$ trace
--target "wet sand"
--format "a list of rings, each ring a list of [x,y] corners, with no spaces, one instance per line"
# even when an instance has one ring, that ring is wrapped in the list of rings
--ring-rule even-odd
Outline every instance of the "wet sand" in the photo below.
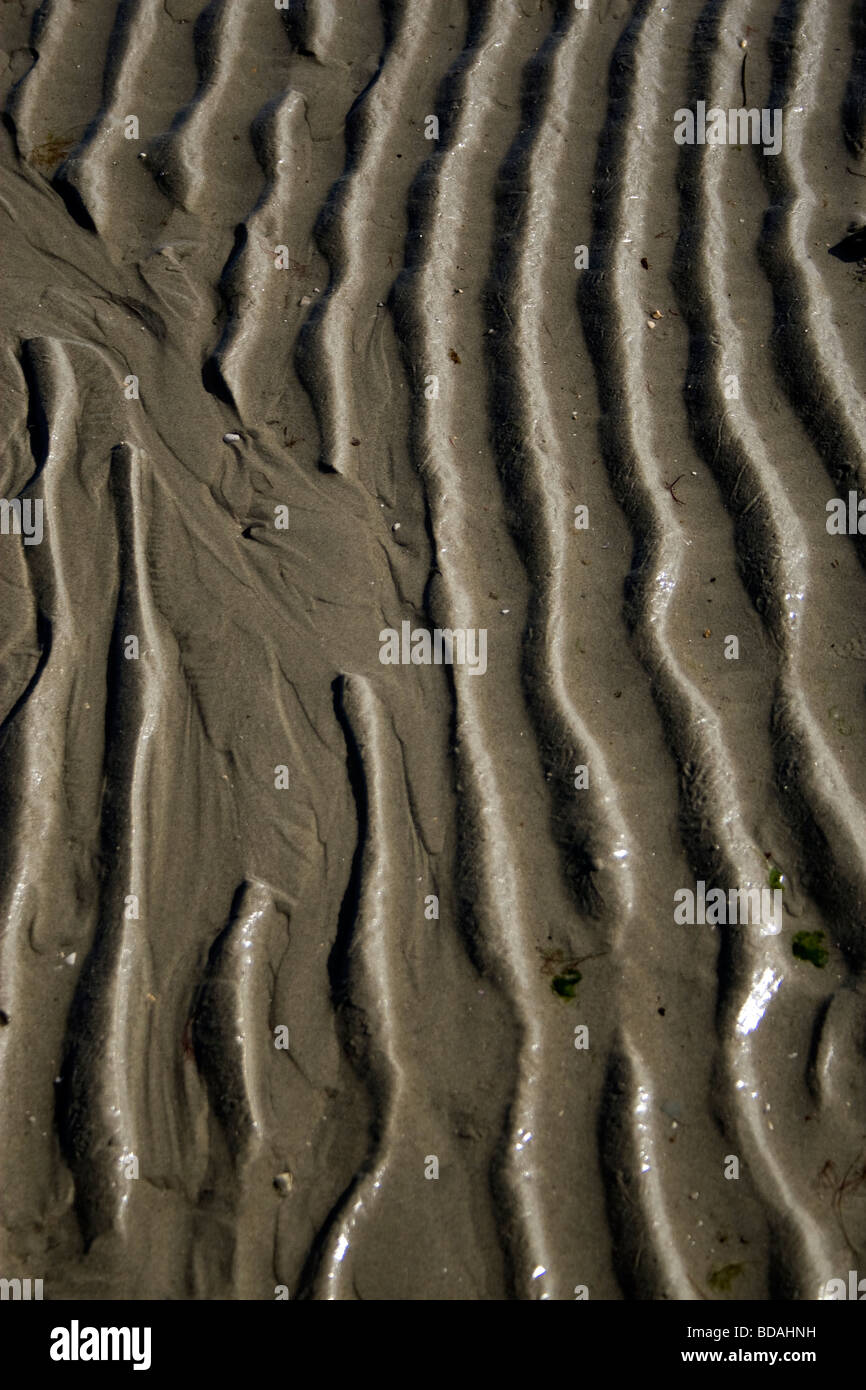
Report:
[[[866,587],[864,538],[828,530],[828,501],[866,496],[865,261],[830,252],[866,219],[866,11],[826,0],[588,0],[293,0],[284,11],[267,0],[26,0],[1,6],[2,496],[43,529],[0,539],[0,1276],[43,1278],[46,1299],[806,1299],[866,1261]],[[743,106],[782,114],[782,145],[677,143],[677,111]],[[675,894],[780,890],[782,923],[676,922]]]

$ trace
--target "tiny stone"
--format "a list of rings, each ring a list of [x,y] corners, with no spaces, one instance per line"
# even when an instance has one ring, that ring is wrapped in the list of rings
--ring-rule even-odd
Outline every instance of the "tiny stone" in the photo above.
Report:
[[[274,1178],[273,1183],[274,1188],[282,1195],[286,1195],[292,1190],[293,1184],[293,1176],[288,1170],[279,1174]]]
[[[223,442],[235,442],[240,441],[241,437],[238,433],[228,432],[223,437]]]

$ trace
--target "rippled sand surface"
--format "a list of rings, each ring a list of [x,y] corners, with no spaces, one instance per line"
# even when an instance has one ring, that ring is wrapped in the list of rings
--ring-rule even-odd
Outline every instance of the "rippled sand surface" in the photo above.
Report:
[[[46,1299],[818,1299],[827,1280],[866,1267],[866,581],[857,505],[866,492],[866,183],[866,11],[840,0],[474,0],[58,0],[0,6],[4,123],[0,133],[2,463],[0,524],[0,1276],[43,1278]],[[778,114],[779,145],[677,142],[697,104]],[[781,894],[781,911],[734,923],[730,907],[760,889]]]

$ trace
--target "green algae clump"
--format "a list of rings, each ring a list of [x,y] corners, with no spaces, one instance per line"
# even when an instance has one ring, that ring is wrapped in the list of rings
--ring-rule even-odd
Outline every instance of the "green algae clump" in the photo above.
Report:
[[[743,1263],[734,1263],[721,1267],[710,1274],[708,1280],[709,1287],[716,1293],[730,1293],[734,1282],[742,1273],[744,1269]]]
[[[574,999],[576,988],[582,977],[581,972],[575,968],[554,977],[551,982],[551,989],[560,997],[566,999]]]
[[[772,890],[784,890],[787,885],[787,881],[785,876],[779,868],[774,865],[770,867],[768,876],[769,886]]]
[[[824,944],[825,934],[820,931],[810,932],[802,931],[795,934],[792,945],[793,954],[796,958],[807,961],[819,968],[823,968],[829,962],[829,951]]]

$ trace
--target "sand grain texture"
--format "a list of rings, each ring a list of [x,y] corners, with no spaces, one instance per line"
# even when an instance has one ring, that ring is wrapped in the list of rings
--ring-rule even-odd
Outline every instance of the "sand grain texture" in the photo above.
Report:
[[[866,622],[865,539],[827,533],[827,501],[866,491],[866,264],[831,251],[865,221],[866,7],[820,0],[484,0],[71,0],[2,5],[2,496],[43,505],[42,543],[0,534],[0,1276],[44,1279],[46,1299],[574,1299],[810,1299],[866,1259]],[[700,101],[735,107],[782,109],[783,147],[677,145],[673,113]],[[785,875],[783,928],[674,924],[676,890],[763,888]],[[381,664],[380,632],[403,625],[486,632],[486,666]],[[823,933],[824,965],[796,955],[800,933]]]

